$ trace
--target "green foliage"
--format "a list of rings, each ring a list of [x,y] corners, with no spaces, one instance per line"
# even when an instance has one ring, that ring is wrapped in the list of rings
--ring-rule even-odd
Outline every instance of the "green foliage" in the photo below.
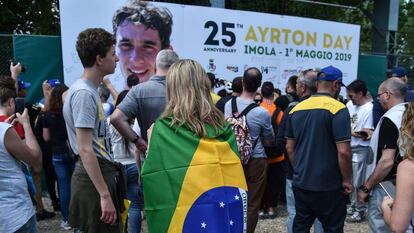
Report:
[[[10,34],[14,33],[21,34],[30,34],[53,35],[59,35],[60,31],[58,3],[58,0],[0,0],[0,33],[6,33]]]
[[[401,0],[402,4],[400,4],[399,30],[397,37],[398,44],[397,51],[401,55],[398,60],[400,66],[406,67],[414,71],[414,38],[413,34],[414,24],[414,0],[407,0],[405,1]],[[410,77],[414,77],[414,73],[412,73]]]

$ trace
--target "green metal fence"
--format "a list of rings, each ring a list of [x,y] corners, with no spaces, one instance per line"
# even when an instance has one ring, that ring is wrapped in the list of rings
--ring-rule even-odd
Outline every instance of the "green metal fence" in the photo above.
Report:
[[[13,39],[12,35],[4,34],[0,34],[0,75],[10,75],[10,65],[9,60],[13,58],[14,57],[13,50]]]

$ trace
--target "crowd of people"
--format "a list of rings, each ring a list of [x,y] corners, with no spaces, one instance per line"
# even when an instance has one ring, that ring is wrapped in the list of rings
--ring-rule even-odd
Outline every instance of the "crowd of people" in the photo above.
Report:
[[[361,222],[367,217],[370,232],[413,232],[414,210],[414,120],[414,92],[410,87],[406,68],[396,67],[380,85],[376,96],[371,95],[364,80],[355,80],[345,87],[342,71],[334,66],[304,70],[289,78],[283,93],[270,82],[262,82],[262,73],[255,67],[246,68],[242,77],[233,78],[229,93],[219,96],[214,91],[215,75],[206,72],[197,61],[179,58],[170,45],[172,20],[169,11],[142,3],[132,3],[116,11],[113,22],[114,34],[99,28],[89,28],[79,33],[75,46],[84,69],[81,77],[69,87],[47,81],[43,83],[44,104],[36,111],[29,107],[17,113],[17,99],[24,97],[18,77],[22,67],[19,63],[10,65],[11,77],[0,75],[0,232],[37,232],[36,222],[52,217],[54,213],[45,210],[42,203],[41,175],[44,170],[47,189],[55,211],[62,211],[62,229],[78,232],[140,232],[144,212],[150,232],[193,232],[201,230],[212,232],[254,232],[259,219],[277,217],[278,203],[286,203],[288,214],[286,232],[309,232],[312,226],[317,233],[343,232],[344,222]],[[115,70],[117,63],[121,66],[125,90],[118,93],[108,78]],[[342,89],[347,92],[347,102],[338,97]],[[226,209],[225,215],[213,209],[214,205]],[[396,187],[395,196],[391,195],[385,187]],[[209,217],[197,223],[202,213],[207,213]],[[244,191],[248,193],[245,206],[242,198]]]

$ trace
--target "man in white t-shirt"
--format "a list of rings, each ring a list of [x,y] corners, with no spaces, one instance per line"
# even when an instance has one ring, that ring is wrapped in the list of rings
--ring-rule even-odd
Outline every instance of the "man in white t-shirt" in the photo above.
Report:
[[[365,82],[361,80],[356,80],[347,86],[347,93],[350,100],[346,105],[350,114],[351,120],[351,131],[352,133],[351,144],[353,156],[352,158],[353,174],[353,182],[354,190],[351,196],[351,205],[346,212],[350,215],[347,219],[348,222],[359,222],[363,220],[367,208],[366,204],[358,200],[357,195],[358,187],[363,184],[365,175],[367,162],[371,154],[369,149],[370,141],[373,129],[373,118],[372,111],[373,107],[372,100],[367,93],[367,88]]]

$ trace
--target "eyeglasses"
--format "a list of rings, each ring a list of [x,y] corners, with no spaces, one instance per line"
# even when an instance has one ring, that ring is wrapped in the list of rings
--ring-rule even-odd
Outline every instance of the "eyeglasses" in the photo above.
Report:
[[[376,98],[378,98],[382,95],[386,93],[388,93],[390,95],[393,93],[386,91],[383,92],[376,95]]]

